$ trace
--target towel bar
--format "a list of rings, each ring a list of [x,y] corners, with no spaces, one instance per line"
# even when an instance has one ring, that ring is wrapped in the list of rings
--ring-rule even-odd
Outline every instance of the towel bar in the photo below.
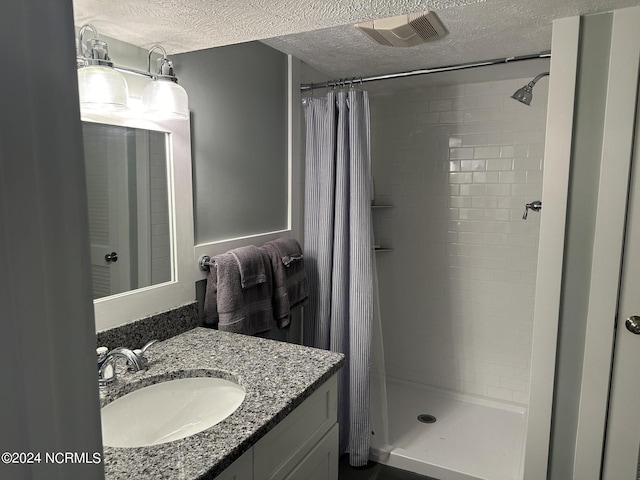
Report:
[[[216,265],[215,261],[211,260],[211,257],[207,255],[204,255],[200,257],[198,261],[198,265],[200,270],[206,272],[210,271],[210,267],[216,267]]]

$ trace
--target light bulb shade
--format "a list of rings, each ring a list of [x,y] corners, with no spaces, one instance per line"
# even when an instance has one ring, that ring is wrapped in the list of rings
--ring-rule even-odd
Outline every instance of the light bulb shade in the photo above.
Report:
[[[114,110],[122,110],[128,108],[128,87],[125,79],[122,74],[107,66],[97,65],[91,65],[78,69],[78,82],[80,106],[85,109]]]
[[[142,93],[142,100],[143,110],[145,114],[156,116],[157,115],[167,118],[188,118],[189,114],[188,105],[188,96],[184,88],[171,80],[163,79],[156,79],[146,85]]]

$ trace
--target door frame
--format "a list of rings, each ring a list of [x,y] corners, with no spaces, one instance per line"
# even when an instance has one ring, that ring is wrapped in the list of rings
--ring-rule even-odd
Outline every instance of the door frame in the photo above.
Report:
[[[603,134],[602,157],[599,181],[590,288],[578,418],[574,464],[574,478],[599,480],[605,439],[607,414],[620,277],[622,262],[630,168],[633,151],[640,56],[640,6],[614,11],[613,15],[606,104]]]
[[[640,23],[640,6],[613,11],[606,102],[596,216],[584,355],[573,467],[574,477],[583,480],[598,480],[602,463],[614,335],[614,321],[616,312],[624,233],[629,167],[631,161],[640,56],[640,29],[633,27]],[[570,163],[571,163],[574,104],[577,79],[577,62],[580,44],[580,16],[553,21],[552,53],[542,202],[547,206],[541,220],[532,346],[530,397],[523,469],[524,480],[547,478],[561,294]]]

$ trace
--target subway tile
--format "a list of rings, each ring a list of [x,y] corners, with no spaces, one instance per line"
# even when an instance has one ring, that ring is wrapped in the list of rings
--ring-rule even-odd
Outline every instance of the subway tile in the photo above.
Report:
[[[463,141],[461,137],[449,137],[448,141],[448,145],[450,148],[461,147],[462,147],[462,143]]]
[[[545,148],[544,142],[539,144],[529,144],[528,149],[527,156],[530,157],[540,158],[544,156],[544,152]]]
[[[439,90],[439,98],[451,98],[460,97],[464,95],[464,85],[454,85],[450,86],[435,87]]]
[[[480,96],[487,95],[491,93],[491,87],[489,82],[480,83],[468,84],[464,85],[464,92],[465,96]]]
[[[537,170],[541,170],[542,164],[542,158],[514,158],[514,170],[521,171]]]
[[[521,145],[516,144],[514,147],[514,157],[518,157],[519,158],[528,156],[528,146],[527,144]]]
[[[500,197],[498,200],[498,208],[509,209],[524,207],[527,202],[527,198],[523,196],[524,197],[507,196],[509,197]]]
[[[498,182],[499,176],[499,172],[473,172],[473,183],[494,183]]]
[[[529,184],[542,184],[543,180],[543,173],[540,171],[527,171],[526,176],[526,182]]]
[[[487,146],[487,134],[482,133],[480,134],[474,134],[466,135],[462,136],[463,145],[466,147],[469,146]]]
[[[491,108],[499,107],[503,107],[504,103],[504,95],[498,94],[491,95],[485,95],[478,97],[477,107],[482,108],[493,107]]]
[[[463,122],[464,118],[464,113],[461,111],[444,111],[440,113],[439,122],[442,124],[458,124]]]
[[[499,183],[507,183],[511,184],[518,183],[526,183],[526,172],[504,171],[500,171],[499,174]]]
[[[496,233],[494,234],[488,233],[483,234],[484,243],[488,245],[506,245],[508,242],[508,236],[505,234],[500,234]]]
[[[461,123],[463,124],[452,125],[450,135],[464,135],[476,133],[476,125],[472,124],[467,124]]]
[[[493,121],[486,119],[485,120],[474,124],[476,133],[486,133],[490,135],[501,135],[503,131],[504,126],[502,121]],[[488,144],[498,144],[496,143],[492,142]],[[513,143],[513,139],[512,141],[508,143]]]
[[[484,213],[482,209],[466,208],[459,208],[459,218],[465,220],[482,220],[484,217]]]
[[[486,168],[486,164],[485,160],[461,160],[460,165],[461,171],[484,171]]]
[[[484,147],[476,147],[474,150],[474,158],[486,159],[491,158],[496,158],[500,157],[500,147],[494,146],[488,146]]]
[[[502,377],[516,378],[516,370],[514,367],[502,365],[490,364],[489,367],[489,372],[494,375]]]
[[[480,196],[482,197],[472,197],[472,201],[471,206],[475,208],[494,209],[497,208],[497,197]]]
[[[473,184],[471,185],[465,184],[459,186],[459,194],[462,195],[480,196],[485,195],[486,190],[484,184]]]
[[[429,112],[440,112],[445,111],[452,110],[452,99],[439,99],[437,100],[431,100],[429,103]]]
[[[452,108],[455,110],[459,110],[476,109],[478,106],[478,98],[473,96],[462,96],[464,97],[454,98]]]
[[[479,233],[465,232],[459,232],[458,238],[460,243],[469,244],[484,244],[483,238],[483,234]]]
[[[507,196],[511,195],[511,184],[486,184],[486,195],[495,196]]]
[[[450,148],[449,151],[449,159],[470,159],[474,158],[474,148]]]
[[[522,380],[506,377],[502,377],[500,380],[500,387],[511,390],[516,391],[527,393],[529,391],[529,387],[528,382]]]
[[[491,108],[490,115],[490,119],[495,121],[498,120],[512,120],[516,118],[516,107],[511,105],[507,106],[506,105],[500,108]]]
[[[489,133],[487,139],[488,145],[513,145],[515,142],[515,134],[511,133]],[[499,130],[501,130],[501,125]]]
[[[525,131],[521,132],[516,132],[516,144],[540,144],[544,143],[545,139],[544,137],[544,133],[540,131]]]
[[[512,169],[513,161],[511,158],[501,158],[497,159],[486,159],[486,169],[489,171],[499,171],[510,170]]]
[[[420,113],[416,115],[416,121],[417,125],[433,124],[437,124],[440,120],[440,116],[438,112],[429,112],[425,113]]]
[[[486,122],[491,120],[491,109],[487,108],[483,109],[465,110],[464,113],[464,123],[473,122]]]
[[[503,158],[508,158],[510,159],[514,157],[514,146],[504,146],[500,147],[500,157]]]
[[[536,267],[537,259],[535,258],[521,258],[519,259],[509,259],[508,269],[514,271],[523,272],[527,272],[532,273],[536,271]]]
[[[537,197],[541,196],[542,190],[542,185],[538,184],[530,184],[514,183],[511,187],[513,196],[532,196]],[[525,182],[526,180],[526,174],[525,176]],[[520,171],[516,173],[521,173]]]
[[[449,205],[450,207],[454,207],[461,208],[459,207],[467,208],[472,207],[472,198],[474,197],[466,196],[451,196],[453,197],[449,197]]]
[[[453,172],[449,174],[449,182],[454,183],[465,184],[472,183],[473,179],[473,174],[470,172]]]
[[[538,235],[518,235],[514,234],[508,236],[508,244],[512,246],[537,247],[538,239]]]

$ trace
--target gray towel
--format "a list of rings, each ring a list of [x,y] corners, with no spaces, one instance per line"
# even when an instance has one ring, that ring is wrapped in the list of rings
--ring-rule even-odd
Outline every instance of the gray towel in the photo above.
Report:
[[[273,312],[279,328],[289,327],[291,310],[304,304],[308,297],[308,284],[305,271],[302,252],[299,244],[295,239],[284,237],[266,243],[263,248],[270,260],[273,274]]]
[[[229,251],[235,258],[239,266],[240,276],[242,288],[245,289],[267,281],[265,263],[263,260],[263,254],[258,247],[251,245]]]
[[[272,284],[267,275],[266,281],[249,288],[243,289],[240,280],[240,269],[235,256],[231,252],[213,257],[217,267],[209,270],[204,309],[205,325],[218,325],[219,330],[250,335],[254,335],[270,330],[274,322],[273,312],[271,303],[272,291]],[[260,251],[263,263],[267,264],[268,258]],[[262,268],[268,268],[268,264]]]

